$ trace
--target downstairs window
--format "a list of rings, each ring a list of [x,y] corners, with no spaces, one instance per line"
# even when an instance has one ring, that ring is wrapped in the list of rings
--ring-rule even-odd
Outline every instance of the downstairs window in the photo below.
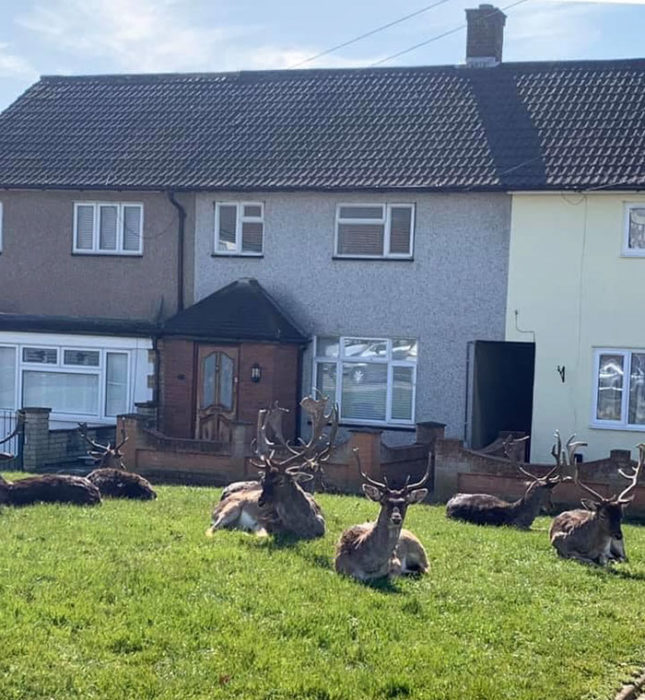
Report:
[[[624,350],[602,349],[595,352],[594,408],[592,423],[597,427],[607,427],[620,429],[645,430],[645,350],[632,351]]]

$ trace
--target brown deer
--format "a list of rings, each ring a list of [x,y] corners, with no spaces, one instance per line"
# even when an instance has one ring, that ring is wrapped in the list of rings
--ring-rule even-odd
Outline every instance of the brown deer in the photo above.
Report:
[[[389,486],[386,478],[380,483],[365,474],[362,470],[358,450],[353,449],[360,473],[366,483],[361,486],[367,498],[380,504],[381,508],[377,521],[356,525],[344,531],[337,545],[335,559],[335,569],[337,573],[349,576],[364,581],[386,577],[391,577],[413,573],[426,573],[428,569],[428,561],[425,549],[413,533],[402,528],[408,505],[421,502],[426,496],[429,490],[420,487],[426,482],[429,474],[429,466],[420,482],[409,484],[409,475],[402,489],[394,489]]]
[[[446,517],[482,525],[502,526],[506,525],[528,530],[537,516],[544,500],[551,490],[563,480],[562,474],[557,473],[562,467],[561,443],[559,434],[556,430],[557,443],[551,448],[557,464],[543,477],[538,477],[528,471],[519,464],[517,457],[518,452],[517,447],[518,443],[522,444],[528,437],[509,441],[505,446],[505,452],[521,473],[528,477],[530,481],[523,496],[516,501],[508,502],[489,494],[468,494],[458,493],[446,503]]]
[[[122,428],[122,438],[119,443],[103,445],[89,438],[86,423],[79,423],[78,431],[92,449],[87,452],[95,461],[98,467],[87,475],[87,479],[97,486],[102,496],[114,498],[124,498],[142,500],[150,500],[155,499],[157,495],[149,481],[137,474],[127,470],[122,460],[123,456],[120,450],[128,439]]]
[[[98,488],[87,479],[83,477],[67,475],[47,474],[42,476],[23,478],[10,483],[0,475],[0,504],[19,506],[31,505],[39,502],[52,503],[68,503],[78,505],[96,505],[102,502]]]
[[[266,536],[272,529],[275,516],[270,506],[258,504],[262,491],[259,485],[253,489],[239,489],[230,493],[227,497],[219,502],[213,511],[211,519],[211,525],[206,531],[207,537],[212,537],[215,531],[222,529],[237,529],[254,533],[260,536]]]
[[[617,496],[604,497],[579,479],[579,465],[576,464],[574,482],[582,489],[591,495],[594,500],[590,502],[583,500],[584,509],[579,509],[563,512],[553,520],[549,533],[551,543],[561,557],[575,559],[582,562],[604,566],[613,561],[627,561],[621,524],[624,508],[633,500],[633,496],[629,496],[636,486],[645,460],[645,444],[638,445],[639,455],[637,466],[628,474],[619,468],[619,474],[628,481],[627,487]],[[576,443],[582,445],[587,443]]]
[[[329,413],[325,412],[327,397],[322,396],[318,400],[310,396],[304,398],[299,405],[309,414],[312,430],[310,439],[306,442],[300,439],[298,445],[292,446],[274,430],[271,438],[268,429],[273,409],[259,412],[255,448],[256,458],[252,464],[263,472],[262,489],[258,503],[261,507],[269,506],[275,514],[275,520],[272,525],[272,532],[291,535],[306,539],[321,537],[325,535],[325,521],[322,511],[312,495],[302,488],[301,482],[312,479],[315,473],[330,456],[338,429],[338,409],[335,405]],[[281,457],[277,457],[279,450],[283,453]],[[325,432],[328,425],[329,431]]]

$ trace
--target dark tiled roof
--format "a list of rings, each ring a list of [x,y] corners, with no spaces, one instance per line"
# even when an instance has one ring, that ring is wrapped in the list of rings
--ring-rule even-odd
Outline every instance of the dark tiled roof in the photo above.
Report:
[[[0,313],[0,331],[27,332],[48,332],[78,334],[114,335],[141,337],[148,337],[156,335],[159,330],[159,326],[144,320],[128,319],[92,318],[65,316],[46,316]]]
[[[301,332],[278,305],[255,279],[242,279],[228,285],[167,320],[163,327],[162,336],[177,336],[218,342],[225,341],[262,341],[303,344],[308,342],[308,338]]]
[[[43,77],[0,116],[0,187],[176,188],[181,189],[330,189],[417,188],[433,190],[479,190],[606,187],[618,189],[645,185],[645,59],[632,60],[505,64],[494,68],[438,67],[248,72],[215,74]]]

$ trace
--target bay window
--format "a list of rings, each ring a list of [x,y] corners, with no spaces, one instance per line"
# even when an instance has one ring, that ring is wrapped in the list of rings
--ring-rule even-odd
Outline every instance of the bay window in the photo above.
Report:
[[[398,425],[412,425],[414,421],[415,392],[418,344],[416,340],[407,338],[391,339],[344,336],[340,337],[317,337],[315,343],[314,376],[314,387],[339,405],[341,422],[351,424]]]
[[[592,420],[594,426],[620,429],[645,430],[645,350],[632,351],[628,350],[600,349],[595,352],[594,406]]]

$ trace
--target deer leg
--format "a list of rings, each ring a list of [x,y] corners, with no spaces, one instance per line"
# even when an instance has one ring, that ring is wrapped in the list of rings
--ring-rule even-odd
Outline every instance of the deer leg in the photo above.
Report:
[[[610,548],[609,558],[616,561],[623,562],[627,562],[628,560],[626,553],[623,539],[612,538]]]

